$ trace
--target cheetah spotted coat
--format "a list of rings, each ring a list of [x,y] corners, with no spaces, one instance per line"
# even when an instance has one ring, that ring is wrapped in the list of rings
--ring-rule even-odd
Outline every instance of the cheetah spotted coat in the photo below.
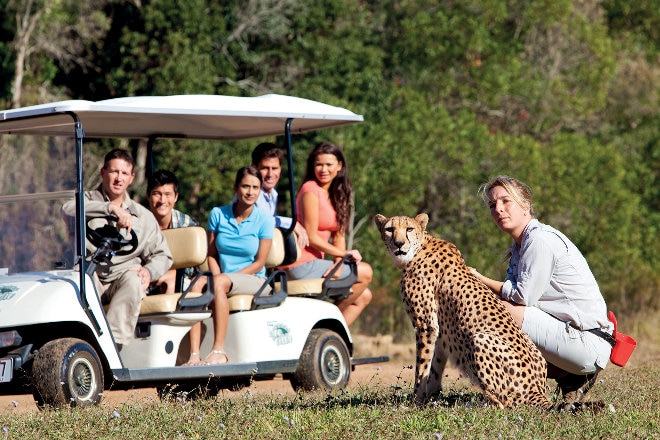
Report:
[[[423,404],[438,396],[442,387],[442,375],[448,360],[468,374],[473,381],[479,385],[489,400],[500,407],[509,407],[519,404],[528,404],[547,408],[551,406],[546,396],[546,363],[540,352],[527,335],[518,329],[513,319],[497,296],[474,276],[466,265],[459,250],[450,242],[431,236],[426,230],[428,216],[423,213],[414,218],[399,216],[387,218],[379,214],[374,219],[393,262],[403,271],[400,286],[405,308],[415,330],[417,352],[414,391],[416,403]]]

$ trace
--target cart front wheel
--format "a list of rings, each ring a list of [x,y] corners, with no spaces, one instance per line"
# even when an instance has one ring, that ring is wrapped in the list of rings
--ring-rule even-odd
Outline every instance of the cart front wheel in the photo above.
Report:
[[[85,341],[73,338],[64,338],[51,341],[39,349],[34,359],[32,368],[33,390],[34,399],[40,408],[48,406],[56,407],[69,406],[87,406],[98,404],[102,397],[104,378],[100,360],[95,350]]]

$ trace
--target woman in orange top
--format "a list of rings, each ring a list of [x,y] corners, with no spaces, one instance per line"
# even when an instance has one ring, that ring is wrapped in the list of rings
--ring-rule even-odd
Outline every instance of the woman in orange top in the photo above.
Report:
[[[349,213],[352,190],[343,153],[339,147],[329,142],[318,143],[308,156],[306,172],[303,184],[297,196],[297,221],[303,225],[309,237],[309,244],[303,251],[301,256],[296,262],[286,267],[287,276],[291,279],[318,278],[324,276],[334,264],[347,256],[357,263],[358,280],[352,287],[351,295],[336,302],[348,325],[351,325],[372,299],[372,294],[368,287],[373,275],[373,271],[370,265],[362,261],[362,256],[357,249],[347,250],[345,236],[349,223]],[[348,275],[348,269],[344,267],[340,276],[344,277]],[[332,256],[335,262],[324,259],[325,254]]]

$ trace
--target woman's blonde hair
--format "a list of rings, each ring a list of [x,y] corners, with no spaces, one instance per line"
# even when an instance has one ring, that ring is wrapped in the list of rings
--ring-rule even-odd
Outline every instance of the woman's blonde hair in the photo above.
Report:
[[[487,182],[481,185],[479,189],[479,193],[483,201],[489,206],[490,200],[490,193],[493,188],[499,186],[503,187],[520,206],[528,205],[530,214],[533,218],[535,214],[533,208],[532,195],[530,188],[524,183],[512,177],[504,175],[500,175],[492,178]]]

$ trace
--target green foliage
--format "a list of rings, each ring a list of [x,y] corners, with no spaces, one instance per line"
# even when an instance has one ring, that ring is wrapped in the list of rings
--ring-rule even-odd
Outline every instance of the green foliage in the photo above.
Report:
[[[602,5],[607,16],[609,30],[615,39],[621,38],[630,40],[631,45],[644,47],[648,52],[649,60],[656,60],[659,48],[658,44],[660,40],[660,10],[656,0],[640,0],[632,2],[624,0],[604,0]]]
[[[139,9],[129,4],[124,7],[117,5],[110,10],[112,25],[105,45],[98,46],[94,54],[96,64],[100,66],[104,74],[90,79],[95,93],[94,100],[117,96],[215,93],[216,83],[216,59],[217,45],[214,39],[221,31],[224,21],[224,9],[214,3],[198,0],[183,3],[169,0],[157,0],[144,3]],[[78,92],[85,95],[85,88]]]
[[[345,107],[365,116],[364,125],[294,136],[295,175],[299,180],[307,153],[315,142],[328,138],[344,147],[355,191],[354,245],[374,267],[374,303],[355,325],[366,332],[393,331],[402,335],[409,326],[398,298],[398,271],[386,255],[370,219],[378,212],[385,215],[429,213],[431,231],[456,243],[469,264],[494,277],[501,277],[505,268],[501,261],[511,243],[494,225],[477,194],[478,186],[494,174],[510,174],[530,184],[541,220],[564,231],[586,255],[610,305],[619,309],[658,307],[657,293],[660,285],[660,170],[660,71],[657,46],[660,12],[656,1],[492,0],[479,1],[391,0],[382,1],[334,0],[291,0],[201,1],[154,0],[135,2],[98,0],[99,7],[75,8],[75,2],[53,2],[56,7],[42,18],[55,46],[74,41],[87,62],[65,65],[43,51],[33,54],[26,74],[30,105],[41,99],[38,91],[63,89],[70,97],[95,100],[121,96],[209,93],[235,95],[286,93]],[[204,222],[212,207],[229,202],[235,170],[248,162],[255,140],[221,145],[195,142],[158,142],[159,166],[175,170],[182,183],[179,207]],[[0,78],[11,78],[16,21],[7,13],[0,23]],[[87,23],[85,38],[62,39],[57,31],[78,22]],[[0,80],[0,99],[10,99],[8,82]],[[96,163],[85,175],[98,176]],[[100,154],[107,144],[92,147]],[[145,191],[138,181],[136,193]]]
[[[154,149],[157,160],[156,167],[171,170],[177,175],[180,181],[178,209],[188,213],[205,225],[212,208],[231,203],[234,194],[233,185],[237,169],[252,162],[250,156],[254,143],[245,141],[225,144],[220,144],[216,142],[172,142],[160,141]],[[194,174],[186,171],[192,169],[196,170]],[[209,164],[203,167],[198,164]]]

